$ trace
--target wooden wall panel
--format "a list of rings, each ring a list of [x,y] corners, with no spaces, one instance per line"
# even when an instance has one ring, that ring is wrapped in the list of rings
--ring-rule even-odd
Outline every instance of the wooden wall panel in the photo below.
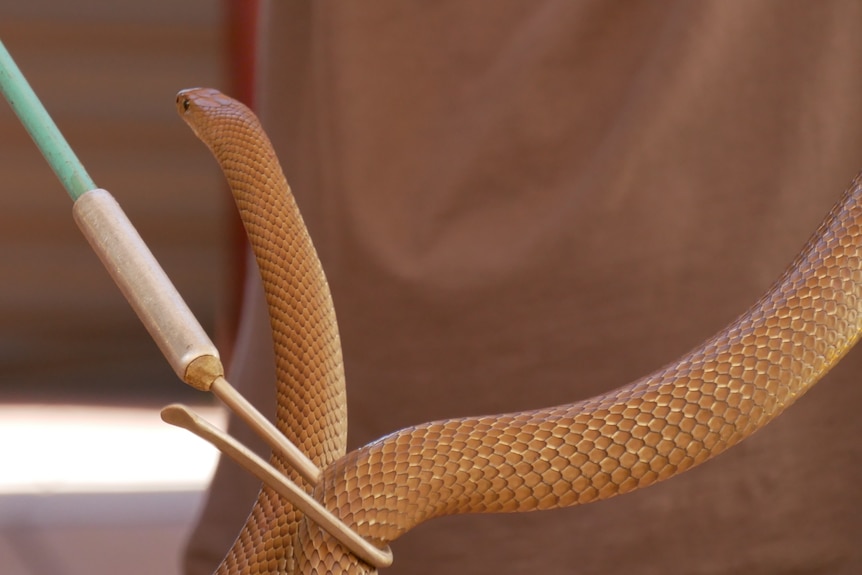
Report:
[[[179,89],[197,85],[223,86],[220,3],[207,0],[150,0],[143,2],[30,0],[0,4],[0,36],[98,185],[114,194],[205,327],[211,331],[226,281],[222,227],[227,205],[220,173],[208,153],[176,115],[173,98]],[[0,400],[55,401],[157,401],[188,396],[76,228],[71,215],[71,201],[4,101],[0,101]]]

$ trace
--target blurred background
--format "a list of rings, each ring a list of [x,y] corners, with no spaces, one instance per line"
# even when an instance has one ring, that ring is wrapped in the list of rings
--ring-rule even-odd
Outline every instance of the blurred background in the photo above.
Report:
[[[0,104],[0,433],[0,570],[4,575],[110,573],[171,575],[178,572],[178,558],[215,462],[214,450],[195,438],[160,422],[157,409],[175,400],[193,404],[218,422],[222,413],[207,396],[187,388],[174,375],[72,221],[72,203],[5,101]],[[97,184],[113,193],[202,324],[222,345],[230,339],[230,284],[230,204],[215,162],[175,113],[174,96],[179,89],[203,84],[227,90],[228,3],[203,0],[116,1],[10,0],[0,3],[0,37]]]

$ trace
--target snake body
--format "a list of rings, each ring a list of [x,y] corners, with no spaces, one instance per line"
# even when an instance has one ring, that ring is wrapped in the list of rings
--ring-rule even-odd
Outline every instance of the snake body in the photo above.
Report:
[[[858,176],[785,272],[753,306],[722,330],[674,362],[634,382],[585,401],[543,409],[508,414],[430,422],[395,432],[351,453],[344,455],[346,420],[340,350],[332,302],[322,270],[270,144],[253,113],[243,105],[209,88],[181,92],[177,100],[181,115],[212,150],[230,184],[264,277],[279,365],[277,386],[278,426],[324,470],[320,483],[310,488],[315,498],[368,540],[383,546],[425,520],[448,514],[526,511],[564,507],[609,498],[671,477],[723,452],[772,420],[831,369],[856,342],[862,331],[862,176]],[[368,573],[375,572],[320,529],[264,488],[243,530],[217,573],[228,575],[257,575],[267,573]]]
[[[276,357],[276,417],[278,429],[297,446],[322,470],[345,453],[347,426],[346,401],[340,342],[331,295],[320,263],[270,142],[253,113],[247,107],[215,90],[197,89],[181,92],[177,97],[178,110],[197,136],[208,145],[225,173],[257,261],[265,291]],[[225,575],[251,575],[275,573],[294,573],[295,540],[302,515],[271,489],[264,486],[239,537],[216,572]],[[269,462],[301,487],[307,483],[276,452]]]

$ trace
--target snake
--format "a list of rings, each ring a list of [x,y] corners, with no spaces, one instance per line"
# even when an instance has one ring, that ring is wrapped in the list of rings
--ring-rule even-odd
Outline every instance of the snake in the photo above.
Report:
[[[767,424],[822,378],[854,345],[862,332],[862,173],[855,179],[785,271],[752,306],[721,330],[674,361],[637,380],[594,397],[559,406],[505,414],[447,419],[404,428],[346,454],[347,421],[344,370],[334,306],[324,272],[270,141],[250,108],[212,88],[195,88],[179,92],[176,105],[182,118],[210,149],[229,183],[262,275],[276,355],[276,424],[281,432],[306,452],[323,473],[315,486],[305,482],[274,452],[270,462],[365,539],[381,548],[424,521],[450,514],[520,512],[560,508],[606,499],[668,479],[725,451]],[[215,573],[219,575],[308,574],[350,575],[377,572],[264,485],[241,532]]]

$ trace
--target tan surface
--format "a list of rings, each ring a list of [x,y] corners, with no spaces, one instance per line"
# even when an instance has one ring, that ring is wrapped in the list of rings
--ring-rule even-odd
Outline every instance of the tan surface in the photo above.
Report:
[[[220,232],[223,188],[216,165],[176,116],[173,101],[176,90],[196,84],[219,84],[221,48],[217,2],[211,0],[124,2],[109,0],[15,0],[0,3],[0,36],[97,182],[115,195],[201,320],[211,329],[224,277]],[[0,401],[150,403],[180,398],[184,390],[73,223],[71,202],[4,101],[0,101]],[[4,575],[98,575],[123,572],[127,575],[178,574],[179,556],[200,496],[192,491],[183,497],[144,497],[98,498],[56,497],[46,494],[28,497],[0,496],[0,572]],[[21,462],[1,457],[0,477],[8,468]],[[0,455],[10,453],[3,446],[15,438],[0,437]],[[63,459],[74,460],[73,450],[66,450]],[[55,474],[66,477],[63,466]]]
[[[581,399],[624,384],[676,357],[744,310],[776,278],[862,164],[860,7],[854,3],[755,2],[533,3],[436,3],[432,6],[381,2],[361,9],[342,4],[315,4],[312,9],[273,5],[264,114],[330,279],[342,333],[348,386],[351,444],[358,445],[409,424],[445,417],[519,410]],[[861,570],[859,502],[859,353],[853,353],[827,380],[769,428],[715,461],[656,487],[594,505],[564,511],[491,517],[465,516],[432,521],[395,543],[393,573],[789,573],[857,573]],[[244,498],[235,489],[210,508],[191,557],[218,562],[254,498],[253,482]],[[247,331],[246,363],[231,378],[267,403],[272,400],[270,354],[263,321]],[[217,480],[217,494],[238,479],[225,474]]]
[[[130,575],[148,575],[155,572],[161,575],[175,575],[179,573],[177,565],[188,530],[187,520],[176,522],[125,525],[119,524],[94,526],[87,523],[46,527],[17,526],[12,536],[0,538],[0,557],[5,575],[109,575],[115,573],[124,573]],[[176,505],[175,500],[168,503]]]

